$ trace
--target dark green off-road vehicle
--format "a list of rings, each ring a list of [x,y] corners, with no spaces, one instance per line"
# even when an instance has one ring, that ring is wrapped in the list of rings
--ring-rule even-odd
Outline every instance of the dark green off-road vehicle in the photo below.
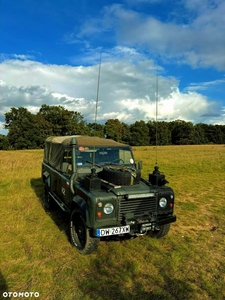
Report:
[[[101,239],[116,237],[120,238],[133,237],[146,234],[147,236],[161,238],[167,234],[171,223],[176,221],[176,217],[173,213],[174,205],[174,193],[172,189],[166,186],[165,176],[159,172],[157,166],[147,180],[141,177],[141,161],[136,166],[131,147],[127,145],[103,138],[83,136],[65,136],[63,137],[50,137],[46,139],[44,155],[42,166],[42,176],[45,186],[44,207],[50,210],[55,201],[63,211],[68,212],[70,223],[70,236],[72,245],[82,254],[90,254],[96,250]]]

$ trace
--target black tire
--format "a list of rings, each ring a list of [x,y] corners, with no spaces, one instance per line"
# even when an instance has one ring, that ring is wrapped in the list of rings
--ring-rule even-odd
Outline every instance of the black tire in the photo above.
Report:
[[[148,230],[147,235],[153,238],[155,238],[159,239],[167,235],[170,229],[170,224],[166,224],[159,227],[161,228],[158,230],[153,231],[149,231]]]
[[[54,201],[49,193],[49,187],[47,183],[45,185],[44,195],[44,199],[43,203],[45,210],[49,211],[53,209],[54,207]]]
[[[91,237],[90,235],[90,231],[87,227],[84,221],[84,219],[80,211],[76,210],[73,210],[70,217],[70,232],[71,244],[77,249],[79,253],[84,254],[90,254],[96,251],[98,247],[99,243],[99,238]]]

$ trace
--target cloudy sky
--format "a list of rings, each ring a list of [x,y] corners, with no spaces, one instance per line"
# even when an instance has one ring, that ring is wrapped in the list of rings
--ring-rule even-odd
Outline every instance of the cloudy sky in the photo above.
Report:
[[[121,1],[99,0],[19,0],[0,0],[0,124],[4,123],[4,115],[12,107],[26,107],[35,114],[43,104],[61,105],[70,110],[81,112],[87,122],[94,122],[100,53],[101,59],[100,87],[98,101],[98,123],[104,123],[107,119],[116,118],[128,124],[140,120],[148,121],[155,118],[156,81],[158,77],[158,98],[159,102],[158,119],[169,121],[179,119],[196,123],[225,124],[225,0],[125,0]],[[1,127],[0,133],[6,133]]]

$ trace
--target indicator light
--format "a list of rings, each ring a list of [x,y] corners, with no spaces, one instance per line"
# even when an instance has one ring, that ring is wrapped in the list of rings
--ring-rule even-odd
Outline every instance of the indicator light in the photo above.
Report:
[[[97,212],[97,217],[100,218],[102,217],[102,212]]]

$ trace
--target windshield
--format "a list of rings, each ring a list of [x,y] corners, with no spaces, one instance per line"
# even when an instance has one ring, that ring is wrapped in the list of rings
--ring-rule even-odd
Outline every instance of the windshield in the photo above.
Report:
[[[79,146],[76,150],[76,162],[77,166],[90,166],[90,163],[94,163],[99,165],[114,164],[121,164],[132,165],[134,164],[134,160],[132,154],[132,153],[129,147],[85,147]]]

